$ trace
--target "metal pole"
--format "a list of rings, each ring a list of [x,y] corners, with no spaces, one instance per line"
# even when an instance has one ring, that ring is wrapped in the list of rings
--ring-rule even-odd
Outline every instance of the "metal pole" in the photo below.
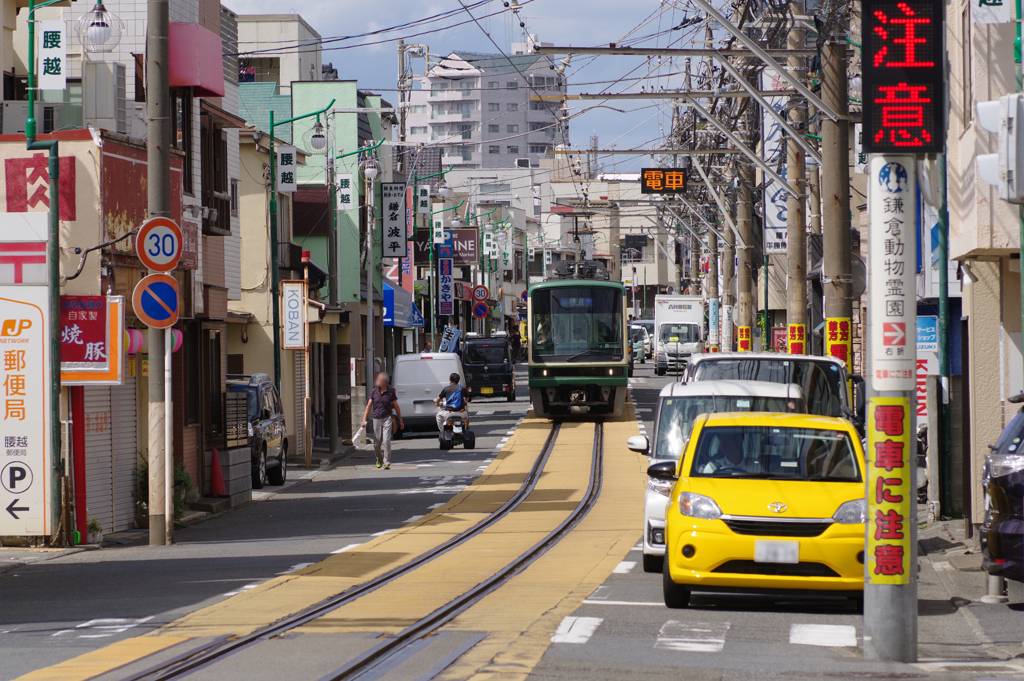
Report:
[[[787,197],[787,230],[788,252],[787,277],[787,349],[790,354],[802,354],[807,352],[806,216],[805,152],[798,146],[787,141],[787,180],[798,193],[795,197],[791,195]],[[790,101],[789,119],[793,128],[799,133],[804,130],[807,115],[806,104],[801,98],[793,97]],[[795,22],[789,31],[787,45],[790,50],[804,49],[806,31]],[[793,56],[788,59],[789,77],[801,80],[805,70],[804,57]],[[799,15],[804,13],[804,1],[791,2],[792,13]]]
[[[720,320],[721,330],[720,345],[723,352],[732,352],[733,330],[732,313],[735,302],[732,292],[732,284],[735,273],[736,238],[734,230],[726,230],[722,259],[722,283]]]
[[[847,47],[843,38],[834,36],[825,43],[822,53],[823,73],[822,94],[824,100],[840,115],[837,120],[824,119],[821,126],[823,169],[821,174],[823,262],[822,279],[824,290],[824,354],[834,356],[846,362],[848,373],[853,368],[852,345],[852,237],[850,217],[849,127],[847,85]]]
[[[170,183],[170,118],[171,114],[169,84],[169,8],[167,0],[148,0],[147,29],[147,66],[146,91],[148,126],[147,160],[148,172],[148,212],[151,217],[170,217],[171,200]],[[171,500],[167,490],[167,480],[172,470],[172,451],[166,446],[165,425],[166,414],[165,334],[159,330],[149,329],[149,408],[148,412],[149,504],[150,514],[149,539],[150,545],[167,545],[170,541],[173,525],[173,513],[168,510]]]
[[[708,352],[718,352],[720,340],[719,335],[719,285],[718,280],[719,276],[718,267],[718,236],[712,231],[708,231],[709,259],[708,286],[707,298],[709,309],[709,319]]]
[[[941,203],[939,217],[937,246],[939,263],[938,335],[940,383],[941,398],[940,403],[940,436],[938,440],[939,467],[940,473],[940,513],[949,516],[952,509],[952,463],[951,440],[951,405],[949,397],[950,371],[950,353],[949,330],[950,325],[948,268],[949,256],[948,240],[949,236],[949,222],[947,198],[946,154],[939,154],[938,161],[940,179]]]
[[[366,336],[365,359],[366,389],[368,397],[375,379],[373,362],[375,353],[374,346],[373,271],[374,260],[373,245],[374,217],[374,183],[372,179],[366,177],[364,203],[367,215],[366,250]]]
[[[274,110],[270,110],[269,115],[270,138],[269,142],[270,184],[270,227],[271,273],[272,325],[274,376],[274,382],[277,389],[281,391],[281,348],[280,343],[279,258],[278,212],[276,171],[275,130]]]
[[[166,502],[166,544],[171,544],[174,518],[173,458],[170,454],[173,452],[172,431],[173,405],[172,374],[172,363],[173,341],[171,328],[166,328],[163,333],[164,343],[164,403],[165,407],[164,422],[164,444],[165,450],[168,454],[164,474],[164,491]]]
[[[913,328],[916,311],[914,254],[916,246],[916,161],[913,156],[870,154],[868,160],[869,317],[867,334],[869,369],[868,374],[867,452],[864,623],[864,658],[875,660],[915,662],[918,654],[917,545],[917,515],[915,469],[916,448],[911,426],[915,389],[916,344]]]
[[[340,303],[338,281],[338,259],[337,214],[334,150],[332,148],[327,161],[327,179],[329,191],[329,204],[328,208],[329,232],[328,277],[329,301],[332,309],[337,309]],[[330,324],[329,329],[329,343],[326,354],[327,374],[327,421],[326,426],[328,431],[330,455],[337,455],[339,442],[338,425],[338,365],[337,324]]]

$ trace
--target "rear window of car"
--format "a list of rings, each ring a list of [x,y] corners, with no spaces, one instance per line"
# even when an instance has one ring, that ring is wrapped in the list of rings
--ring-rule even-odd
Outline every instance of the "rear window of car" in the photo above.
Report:
[[[468,364],[500,364],[507,359],[505,348],[505,344],[470,344],[466,346],[464,356],[464,362]]]
[[[407,385],[438,384],[438,389],[449,384],[449,375],[458,371],[458,364],[450,359],[425,359],[413,361],[405,361],[398,363],[395,379],[395,385]]]
[[[798,413],[802,411],[802,406],[799,401],[773,397],[737,396],[689,396],[685,397],[667,397],[663,399],[659,414],[657,438],[652,458],[663,459],[678,459],[689,436],[695,419],[700,414],[723,412],[763,412]]]
[[[802,387],[807,413],[828,416],[844,416],[843,406],[846,402],[847,388],[843,383],[841,373],[834,363],[809,360],[759,359],[707,359],[697,363],[694,369],[694,381],[717,380],[757,380],[783,384],[793,383]]]
[[[1024,441],[1024,410],[1021,410],[1015,415],[1004,429],[994,446],[991,453],[1007,455],[1014,454],[1019,454],[1021,450],[1022,441]]]

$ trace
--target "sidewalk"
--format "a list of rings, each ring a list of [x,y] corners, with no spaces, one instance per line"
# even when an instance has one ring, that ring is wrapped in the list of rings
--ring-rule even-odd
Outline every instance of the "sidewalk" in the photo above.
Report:
[[[962,519],[934,523],[919,530],[918,538],[920,553],[919,611],[922,649],[925,644],[929,621],[928,614],[940,614],[939,611],[956,612],[967,636],[942,647],[944,656],[954,657],[953,652],[958,650],[962,658],[984,658],[1006,660],[1024,657],[1024,594],[1020,583],[1007,581],[1008,602],[997,604],[982,603],[981,599],[987,592],[987,575],[981,568],[982,558],[976,537],[966,541]]]

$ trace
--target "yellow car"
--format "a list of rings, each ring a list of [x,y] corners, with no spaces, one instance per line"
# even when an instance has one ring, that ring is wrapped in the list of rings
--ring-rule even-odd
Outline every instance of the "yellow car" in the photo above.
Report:
[[[647,470],[651,477],[675,481],[667,507],[666,552],[663,575],[664,597],[667,607],[680,608],[689,605],[691,591],[727,591],[825,590],[863,602],[866,503],[864,477],[866,471],[861,443],[853,426],[844,419],[800,414],[719,413],[698,417],[680,461],[656,463]]]

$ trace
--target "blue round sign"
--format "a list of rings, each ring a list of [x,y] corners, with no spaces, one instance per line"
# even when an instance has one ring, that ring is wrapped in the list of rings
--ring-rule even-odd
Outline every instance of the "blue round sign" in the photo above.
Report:
[[[153,274],[142,279],[136,287],[133,294],[133,311],[138,318],[152,328],[168,328],[176,323],[179,313],[179,300],[177,283],[174,278],[164,274]]]
[[[482,302],[474,305],[473,309],[473,313],[475,317],[480,318],[485,318],[489,312],[489,308],[487,304]]]

